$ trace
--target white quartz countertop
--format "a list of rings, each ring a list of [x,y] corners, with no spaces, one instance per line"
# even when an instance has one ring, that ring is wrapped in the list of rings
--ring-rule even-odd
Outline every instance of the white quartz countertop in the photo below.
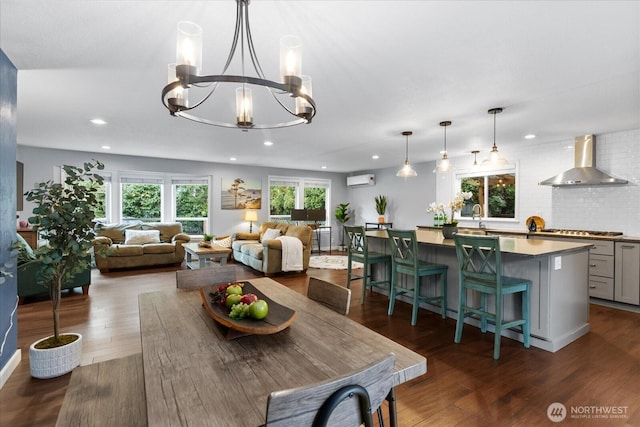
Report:
[[[530,239],[507,237],[499,236],[501,252],[529,256],[538,256],[578,250],[582,249],[586,250],[593,245],[587,243],[573,242],[558,240]],[[430,229],[418,229],[416,232],[418,242],[425,244],[446,247],[450,247],[454,248],[455,244],[453,239],[445,239],[440,230]],[[386,230],[371,230],[366,232],[368,237],[377,238],[387,238]]]

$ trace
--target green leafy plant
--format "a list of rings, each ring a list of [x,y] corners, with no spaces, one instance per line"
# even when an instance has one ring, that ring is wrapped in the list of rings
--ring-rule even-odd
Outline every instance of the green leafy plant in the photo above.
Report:
[[[342,203],[338,204],[334,213],[336,219],[339,223],[344,224],[349,221],[350,218],[349,213],[348,206],[349,208],[349,203]]]
[[[211,234],[207,234],[206,232],[203,236],[203,240],[209,242],[213,240],[214,236]]]
[[[375,196],[376,212],[381,216],[385,215],[387,206],[387,200],[386,196],[382,195]]]
[[[350,220],[349,211],[349,203],[341,203],[337,205],[335,210],[334,215],[336,219],[339,223],[343,225]],[[344,227],[341,227],[342,231],[341,238],[341,250],[344,250],[345,247],[344,242]]]
[[[48,287],[52,303],[54,335],[47,347],[54,347],[62,344],[59,328],[59,311],[62,285],[87,268],[89,263],[88,253],[92,246],[91,240],[94,236],[94,227],[95,209],[99,204],[96,187],[87,183],[103,184],[103,178],[92,171],[105,169],[103,164],[96,160],[92,162],[84,163],[84,167],[62,166],[65,173],[64,183],[56,183],[50,180],[36,184],[35,188],[26,193],[26,200],[37,203],[32,216],[28,220],[48,243],[33,251],[36,258],[31,262],[38,262],[40,266],[38,273],[41,282]]]

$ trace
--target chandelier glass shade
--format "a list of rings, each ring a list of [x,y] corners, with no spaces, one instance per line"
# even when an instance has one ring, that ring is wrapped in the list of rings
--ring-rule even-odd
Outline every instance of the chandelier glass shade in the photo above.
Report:
[[[502,112],[504,110],[501,108],[493,108],[488,110],[488,113],[493,115],[493,145],[488,158],[482,161],[482,166],[491,165],[495,166],[507,164],[507,160],[499,155],[498,148],[496,144],[496,115]]]
[[[243,130],[281,128],[311,122],[316,113],[316,104],[312,97],[312,86],[310,77],[301,74],[301,40],[295,36],[286,36],[280,39],[280,81],[268,80],[265,76],[255,51],[249,23],[248,6],[250,0],[237,0],[235,31],[231,48],[225,66],[219,75],[202,75],[202,28],[195,23],[184,21],[178,22],[176,62],[168,66],[168,84],[162,89],[162,102],[172,115],[205,124],[230,128],[239,128]],[[254,123],[254,93],[256,88],[266,89],[267,94],[266,98],[271,98],[280,111],[284,110],[285,114],[272,122]],[[235,87],[236,121],[232,122],[232,112],[225,113],[224,107],[205,108],[205,104],[214,104],[214,94],[224,94],[226,85],[240,85]],[[241,75],[228,74],[228,70],[234,59],[238,47],[241,67]],[[245,52],[253,69],[254,77],[245,73]],[[262,117],[267,114],[262,110]],[[276,115],[270,114],[270,118]]]
[[[402,135],[406,136],[406,150],[405,161],[403,167],[397,172],[396,176],[405,178],[417,176],[417,173],[411,166],[408,159],[408,146],[409,136],[412,135],[412,131],[402,131]]]
[[[444,121],[439,123],[444,129],[444,148],[442,154],[442,158],[439,164],[438,169],[442,172],[446,172],[449,170],[450,162],[448,158],[446,143],[446,131],[447,127],[451,125],[453,123],[450,121]]]

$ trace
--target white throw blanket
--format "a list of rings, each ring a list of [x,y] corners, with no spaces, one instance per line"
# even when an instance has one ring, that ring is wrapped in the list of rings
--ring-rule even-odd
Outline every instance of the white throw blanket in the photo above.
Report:
[[[299,238],[288,236],[281,236],[276,238],[276,239],[281,241],[282,245],[282,271],[286,272],[291,271],[303,271],[303,245]]]

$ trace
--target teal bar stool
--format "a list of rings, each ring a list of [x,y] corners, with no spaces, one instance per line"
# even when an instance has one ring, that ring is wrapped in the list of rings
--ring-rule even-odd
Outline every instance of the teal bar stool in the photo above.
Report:
[[[369,250],[364,226],[344,226],[344,231],[347,238],[348,266],[346,287],[350,288],[351,281],[361,279],[363,282],[361,303],[364,304],[365,300],[366,290],[375,286],[388,288],[390,284],[391,270],[391,259],[390,255]],[[387,266],[387,271],[386,278],[382,280],[373,280],[371,265],[385,262]],[[361,275],[354,273],[351,266],[352,261],[360,262],[364,264],[363,269],[363,274]]]
[[[419,305],[422,301],[439,306],[441,310],[442,318],[446,318],[447,298],[447,265],[426,262],[418,259],[418,245],[415,230],[396,230],[387,230],[391,253],[392,263],[392,280],[388,313],[389,315],[393,314],[396,297],[405,294],[413,297],[413,307],[411,325],[416,325]],[[426,276],[439,276],[440,295],[431,297],[421,296],[421,278]],[[412,289],[398,286],[398,273],[414,276],[414,283]]]
[[[495,325],[494,359],[499,359],[500,352],[501,334],[504,329],[520,326],[523,336],[523,342],[526,349],[530,347],[530,293],[531,281],[526,279],[503,276],[499,236],[476,236],[456,234],[454,238],[456,246],[459,274],[459,306],[454,343],[460,343],[463,329],[464,319],[475,315],[480,317],[482,332],[486,332],[487,322],[492,321]],[[522,318],[505,322],[503,316],[503,295],[522,293]],[[475,306],[468,302],[467,290],[480,292],[480,306]],[[495,312],[487,311],[487,296],[495,296]]]

